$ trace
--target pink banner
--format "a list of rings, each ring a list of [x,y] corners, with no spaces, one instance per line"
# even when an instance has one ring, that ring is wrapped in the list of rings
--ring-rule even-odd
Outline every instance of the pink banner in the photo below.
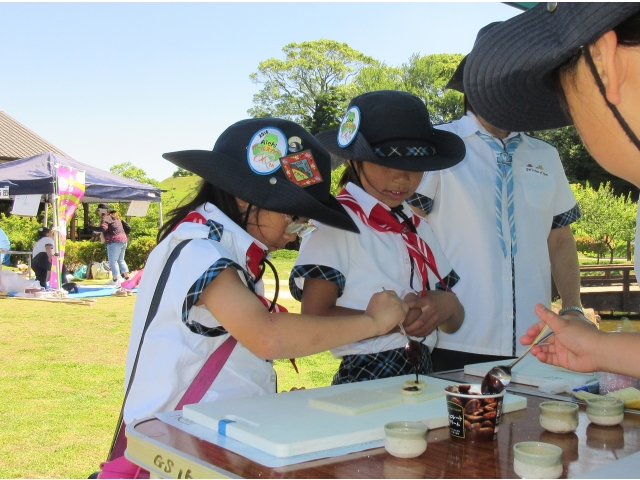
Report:
[[[67,234],[67,225],[73,216],[85,193],[85,172],[73,169],[62,165],[57,165],[57,197],[56,202],[58,234],[56,236],[58,243],[58,248],[59,256],[52,263],[52,271],[50,281],[51,288],[55,289],[59,289],[63,283],[66,283],[66,279],[61,279],[61,268],[64,260],[64,256]]]

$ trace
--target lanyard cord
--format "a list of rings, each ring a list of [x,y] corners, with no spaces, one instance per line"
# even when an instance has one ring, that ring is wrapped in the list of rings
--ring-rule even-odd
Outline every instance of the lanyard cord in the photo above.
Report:
[[[262,278],[266,268],[266,265],[269,265],[273,273],[275,280],[275,290],[274,297],[268,309],[269,312],[273,312],[276,305],[279,294],[279,278],[276,270],[272,263],[268,260],[264,259],[262,267],[260,272],[256,278],[255,282]]]
[[[606,91],[602,81],[598,73],[588,47],[582,46],[580,48],[583,52],[587,63],[599,89],[601,94],[604,99],[606,104],[612,112],[623,130],[634,145],[640,150],[640,142],[634,133],[619,112],[616,106],[609,101],[606,96]]]
[[[413,223],[403,211],[403,205],[399,205],[390,209],[391,213],[395,214],[402,218],[406,223],[411,232],[417,235],[417,230]],[[413,284],[415,268],[415,264],[413,258],[410,254],[410,265],[411,269],[410,276],[410,288],[415,290]],[[428,279],[427,278],[426,285],[426,290],[430,290]]]

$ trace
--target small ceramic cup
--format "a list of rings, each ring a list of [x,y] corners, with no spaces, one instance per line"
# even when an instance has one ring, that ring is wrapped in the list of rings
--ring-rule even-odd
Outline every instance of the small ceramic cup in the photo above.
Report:
[[[587,416],[592,423],[603,426],[611,426],[620,424],[624,417],[624,403],[620,399],[602,396],[604,397],[592,398],[587,398],[586,403],[586,410]]]
[[[563,452],[561,448],[552,444],[531,441],[518,443],[513,446],[514,456],[514,470],[516,474],[522,478],[533,479],[552,479],[559,478],[563,473],[562,456]]]
[[[539,404],[540,416],[540,424],[545,430],[556,433],[566,433],[573,432],[577,429],[579,421],[578,412],[579,409],[576,403],[557,401],[546,401]]]
[[[405,458],[412,458],[421,455],[427,449],[427,426],[419,422],[413,422],[400,421],[389,423],[385,425],[385,448],[388,453],[396,457]]]

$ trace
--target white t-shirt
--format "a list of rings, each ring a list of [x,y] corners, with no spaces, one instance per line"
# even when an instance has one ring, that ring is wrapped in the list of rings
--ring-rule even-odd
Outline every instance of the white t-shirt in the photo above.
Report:
[[[53,239],[50,237],[45,236],[38,240],[35,244],[33,248],[32,255],[34,257],[40,253],[45,252],[46,252],[46,249],[47,245],[51,245],[53,248],[54,244]]]
[[[224,228],[220,241],[209,240],[210,226],[194,223],[182,223],[150,253],[140,285],[135,307],[126,365],[125,389],[128,384],[144,324],[159,277],[171,252],[182,240],[194,238],[183,249],[173,265],[156,315],[146,332],[133,384],[124,411],[124,419],[126,423],[158,413],[173,410],[207,359],[230,335],[206,336],[194,331],[219,327],[219,323],[204,306],[192,306],[185,323],[182,319],[185,300],[190,289],[203,273],[215,265],[224,265],[229,260],[246,269],[246,251],[255,241],[263,250],[267,249],[211,204],[206,204],[195,210],[207,219],[212,220]],[[275,374],[271,362],[257,357],[238,342],[224,366],[203,398],[203,402],[275,393]],[[256,285],[256,293],[263,295],[263,285],[260,280]],[[239,270],[239,276],[246,285],[244,274]]]
[[[317,222],[318,230],[302,240],[300,251],[291,274],[290,287],[293,296],[300,301],[305,277],[328,279],[337,284],[340,290],[336,305],[352,309],[365,310],[372,295],[385,289],[394,291],[402,298],[411,292],[419,294],[422,283],[417,267],[414,272],[413,285],[411,289],[411,260],[405,243],[400,234],[377,231],[369,227],[350,209],[346,208],[359,229],[360,234],[334,228]],[[406,346],[406,338],[398,332],[367,339],[330,350],[334,357],[339,358],[346,355],[375,353]],[[420,221],[416,231],[432,250],[440,277],[451,287],[457,279],[429,226],[425,221]],[[346,188],[360,205],[367,217],[378,201],[355,184],[349,183]],[[434,330],[423,342],[431,349],[436,344],[437,334]],[[430,269],[427,278],[431,289],[436,289],[439,280]],[[410,217],[414,214],[405,202],[403,211]],[[388,211],[388,206],[380,203]]]
[[[461,119],[435,128],[458,134],[465,142],[466,155],[462,162],[449,169],[435,172],[426,172],[417,192],[433,201],[427,219],[453,268],[461,277],[454,289],[465,309],[465,321],[459,330],[452,334],[439,333],[438,348],[490,355],[512,356],[514,300],[516,312],[516,353],[522,353],[526,347],[521,346],[518,339],[538,318],[534,312],[534,305],[539,302],[550,306],[551,297],[551,274],[547,239],[552,228],[567,225],[581,216],[556,149],[543,141],[524,135],[513,156],[514,204],[517,250],[514,260],[515,282],[515,300],[512,285],[511,242],[506,201],[502,202],[503,235],[508,254],[505,258],[499,242],[496,224],[496,155],[490,146],[475,133],[480,130],[486,133],[472,113]],[[506,198],[506,182],[503,182],[503,198]]]

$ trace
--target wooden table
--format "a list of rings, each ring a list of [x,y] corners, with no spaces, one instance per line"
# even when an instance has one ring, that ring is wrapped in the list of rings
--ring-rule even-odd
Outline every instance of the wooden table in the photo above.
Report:
[[[539,424],[539,404],[546,399],[533,387],[514,385],[511,393],[527,397],[527,409],[502,415],[497,441],[491,442],[461,443],[450,439],[447,427],[429,431],[427,452],[414,459],[399,459],[388,454],[383,447],[331,458],[322,459],[279,468],[268,468],[220,447],[204,441],[156,419],[141,421],[130,426],[128,456],[132,461],[150,470],[151,474],[166,478],[219,478],[223,477],[274,478],[518,478],[513,469],[513,444],[524,441],[539,441],[554,444],[563,449],[563,478],[574,477],[623,458],[640,450],[640,416],[628,411],[621,425],[610,427],[591,425],[586,415],[584,405],[580,405],[579,426],[575,433],[556,434],[545,431]],[[448,380],[478,383],[479,377],[467,376],[460,370],[436,375]],[[572,400],[569,396],[561,395],[562,400]]]

